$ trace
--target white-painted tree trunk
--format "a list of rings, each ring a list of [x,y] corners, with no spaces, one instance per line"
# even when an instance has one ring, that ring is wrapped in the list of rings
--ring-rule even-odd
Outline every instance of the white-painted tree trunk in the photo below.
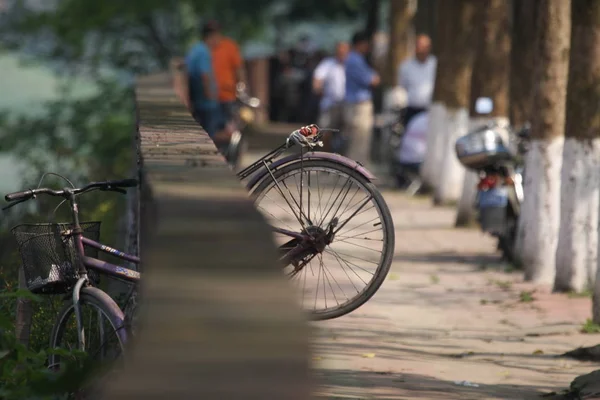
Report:
[[[445,204],[458,201],[461,195],[463,186],[465,169],[460,163],[455,152],[455,143],[457,139],[467,133],[469,126],[469,114],[466,108],[454,110],[446,109],[446,118],[443,123],[444,131],[442,132],[443,138],[443,142],[440,146],[441,152],[441,163],[435,174],[438,177],[435,182],[434,189],[434,200],[435,204]]]
[[[600,202],[600,138],[592,141],[569,138],[564,142],[563,161],[561,180],[561,205],[560,226],[556,256],[556,266],[555,289],[561,291],[574,290],[580,292],[593,285],[596,277],[598,246],[598,218]]]
[[[516,249],[525,270],[525,278],[535,283],[553,285],[555,276],[555,266],[560,218],[560,184],[564,136],[547,140],[535,139],[531,141],[529,150],[526,157],[524,187],[524,200],[519,221]]]
[[[598,323],[600,320],[600,265],[596,264],[596,276],[594,282],[593,288],[592,309],[592,317],[594,322]],[[597,240],[597,256],[600,256],[600,240]],[[598,226],[599,230],[597,238],[600,239],[600,221]],[[597,263],[600,263],[600,257],[597,257]]]
[[[427,139],[427,149],[425,159],[421,168],[421,179],[426,186],[432,189],[436,187],[436,178],[441,164],[444,145],[444,141],[445,129],[444,124],[446,120],[446,107],[439,102],[434,102],[431,107],[429,113],[429,121]]]
[[[457,206],[457,211],[456,226],[464,226],[475,220],[476,213],[475,208],[475,202],[477,194],[477,185],[480,179],[478,173],[472,170],[465,170],[462,193]]]

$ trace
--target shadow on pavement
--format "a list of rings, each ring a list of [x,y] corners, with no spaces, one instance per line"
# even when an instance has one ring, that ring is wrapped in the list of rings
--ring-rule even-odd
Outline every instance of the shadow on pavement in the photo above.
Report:
[[[415,263],[438,264],[470,264],[479,267],[484,266],[492,268],[493,267],[504,267],[500,256],[496,254],[486,254],[466,255],[456,252],[444,252],[442,253],[412,254],[402,254],[394,256],[394,262],[408,262]]]
[[[470,400],[499,399],[522,400],[539,399],[550,392],[541,387],[503,384],[495,385],[486,385],[480,384],[476,387],[463,386],[451,381],[440,380],[425,376],[413,374],[366,371],[330,370],[320,370],[315,373],[317,381],[321,386],[315,397],[329,399],[347,398],[360,399],[416,399],[421,398],[445,400]],[[370,394],[361,396],[361,389],[368,389]]]

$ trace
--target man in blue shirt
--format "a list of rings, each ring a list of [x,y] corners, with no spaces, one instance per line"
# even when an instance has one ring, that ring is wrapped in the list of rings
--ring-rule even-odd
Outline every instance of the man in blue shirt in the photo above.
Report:
[[[210,35],[203,31],[203,40],[192,47],[185,60],[188,77],[189,93],[192,109],[192,114],[196,120],[213,139],[219,129],[220,120],[219,105],[217,97],[217,87],[213,71],[211,54],[208,41],[213,40],[214,35]]]
[[[369,164],[369,159],[374,118],[373,113],[372,88],[380,84],[380,77],[368,64],[366,60],[370,45],[368,35],[364,32],[359,32],[352,37],[352,49],[345,62],[345,73],[346,71],[344,126],[347,132],[349,142],[347,156],[352,159],[365,165]]]

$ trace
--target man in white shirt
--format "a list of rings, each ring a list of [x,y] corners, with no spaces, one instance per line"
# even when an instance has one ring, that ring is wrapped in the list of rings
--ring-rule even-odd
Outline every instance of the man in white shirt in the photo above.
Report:
[[[345,75],[345,61],[349,52],[349,44],[345,42],[338,42],[336,46],[335,56],[326,58],[322,60],[315,70],[313,76],[313,89],[315,93],[321,96],[320,105],[320,114],[318,124],[320,127],[327,128],[342,129],[343,119],[343,104],[345,93],[346,76]],[[324,139],[325,149],[332,149],[331,139],[328,134]],[[334,146],[335,150],[339,150],[339,146]]]
[[[403,125],[406,127],[412,118],[419,113],[428,109],[431,103],[435,82],[437,63],[436,57],[430,54],[431,48],[431,39],[426,35],[420,35],[416,37],[415,52],[415,56],[402,63],[399,69],[398,78],[398,84],[406,90],[407,94],[407,105],[404,116]]]

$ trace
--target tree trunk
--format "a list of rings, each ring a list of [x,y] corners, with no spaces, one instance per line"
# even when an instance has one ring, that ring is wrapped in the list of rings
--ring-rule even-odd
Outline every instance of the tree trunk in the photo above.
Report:
[[[415,14],[414,20],[415,32],[427,34],[434,39],[437,34],[437,21],[440,20],[435,17],[437,13],[436,6],[437,0],[419,0]],[[432,41],[432,50],[435,54],[440,47],[435,41]]]
[[[19,298],[17,301],[16,315],[15,332],[17,340],[26,347],[28,347],[29,343],[33,310],[32,307],[31,300],[24,298]],[[19,269],[19,289],[27,289],[24,273],[22,265]]]
[[[367,56],[367,60],[372,67],[374,61],[372,56],[373,52],[374,37],[377,32],[379,26],[379,22],[380,0],[370,0],[365,4],[367,4],[366,21],[365,31],[369,37],[371,44],[371,50]]]
[[[561,186],[560,230],[556,255],[556,267],[555,290],[560,291],[572,290],[581,291],[591,286],[596,278],[598,231],[598,221],[600,186],[600,115],[597,108],[600,103],[600,0],[572,0],[572,28],[568,90],[567,95],[566,124]]]
[[[477,39],[476,50],[471,85],[470,115],[472,121],[471,126],[485,124],[489,118],[483,120],[475,112],[475,100],[480,97],[487,97],[492,99],[495,108],[488,117],[506,118],[508,114],[508,92],[511,45],[509,31],[509,3],[504,0],[480,0],[477,4],[477,8],[479,26],[475,35]],[[466,171],[457,213],[456,226],[466,226],[472,224],[475,220],[475,211],[473,206],[476,194],[475,186],[477,182],[476,172]]]
[[[376,58],[375,53],[376,34],[378,33],[380,26],[380,20],[381,0],[370,0],[367,2],[367,18],[365,31],[369,36],[371,45],[369,53],[367,55],[367,60],[370,66],[374,69],[381,75],[382,65]],[[373,111],[376,115],[382,111],[384,93],[383,92],[383,85],[378,85],[372,89],[373,105]],[[375,137],[372,137],[371,144],[371,149],[375,145],[377,141]]]
[[[525,279],[540,284],[553,284],[555,276],[555,258],[557,246],[560,217],[560,184],[564,133],[570,30],[570,0],[540,0],[538,10],[534,58],[537,62],[534,72],[533,113],[532,118],[531,141],[525,164],[524,199],[518,230],[516,254],[525,269]]]
[[[510,80],[510,117],[511,123],[515,126],[520,126],[526,122],[530,122],[532,115],[532,94],[534,90],[533,83],[533,69],[535,64],[534,55],[534,47],[536,31],[537,12],[539,0],[513,0],[512,29],[511,67]]]
[[[397,85],[398,68],[402,61],[409,56],[409,43],[413,35],[413,25],[412,21],[415,14],[416,9],[414,0],[390,0],[389,23],[389,38],[388,45],[387,62],[384,79],[385,84],[389,87],[393,87]]]
[[[458,200],[462,191],[464,169],[457,160],[454,150],[454,141],[466,133],[468,128],[468,119],[469,99],[474,52],[473,40],[474,36],[474,22],[477,0],[458,0],[456,1],[437,1],[438,33],[436,40],[439,51],[435,86],[432,106],[430,110],[430,122],[427,143],[427,153],[423,168],[423,177],[426,184],[434,189],[434,200],[436,204],[447,203]]]

